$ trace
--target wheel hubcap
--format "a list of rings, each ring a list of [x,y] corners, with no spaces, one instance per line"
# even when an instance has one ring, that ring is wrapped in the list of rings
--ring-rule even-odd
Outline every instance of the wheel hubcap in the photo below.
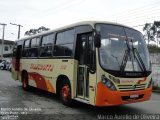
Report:
[[[64,85],[62,88],[62,96],[64,101],[66,101],[70,99],[70,87],[68,85]]]

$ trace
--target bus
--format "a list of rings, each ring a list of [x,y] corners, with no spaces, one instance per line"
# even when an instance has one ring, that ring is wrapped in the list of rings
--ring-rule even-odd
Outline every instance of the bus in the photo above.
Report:
[[[15,80],[19,80],[22,84],[22,89],[27,90],[30,86],[44,90],[58,95],[63,104],[69,106],[73,104],[73,101],[78,101],[95,106],[112,106],[145,101],[150,99],[152,91],[151,69],[148,50],[142,34],[138,31],[132,28],[117,23],[98,21],[84,21],[57,29],[45,32],[28,37],[16,40],[13,52],[12,65],[13,63],[12,71],[12,75]]]

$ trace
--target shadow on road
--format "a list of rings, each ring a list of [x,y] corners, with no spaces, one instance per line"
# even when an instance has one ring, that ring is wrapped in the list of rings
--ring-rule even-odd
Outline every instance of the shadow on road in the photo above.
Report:
[[[90,115],[88,116],[96,117],[98,114],[113,115],[117,114],[118,115],[134,114],[138,114],[142,112],[140,109],[127,105],[114,106],[106,107],[97,107],[90,105],[75,101],[74,104],[75,105],[71,108],[73,109],[80,112],[80,113]],[[28,93],[35,95],[39,97],[42,97],[50,99],[52,102],[52,100],[58,104],[62,104],[57,95],[51,93],[38,89],[31,87],[29,91],[26,92],[30,92]]]

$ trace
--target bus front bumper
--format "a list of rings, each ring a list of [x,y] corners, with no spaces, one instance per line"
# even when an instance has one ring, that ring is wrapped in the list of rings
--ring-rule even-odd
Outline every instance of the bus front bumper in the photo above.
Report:
[[[152,87],[144,89],[144,90],[128,91],[112,91],[105,86],[105,85],[100,82],[99,82],[97,86],[96,102],[95,105],[98,106],[109,106],[118,105],[132,103],[136,102],[140,102],[145,101],[150,99],[152,91]]]

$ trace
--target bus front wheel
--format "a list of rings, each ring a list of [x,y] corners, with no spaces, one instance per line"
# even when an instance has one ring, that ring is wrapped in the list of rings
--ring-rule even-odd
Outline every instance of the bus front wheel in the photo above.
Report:
[[[27,72],[24,72],[22,75],[22,87],[24,90],[28,90],[28,86],[29,88],[28,83],[28,76]]]
[[[68,106],[72,106],[73,105],[73,101],[71,97],[71,86],[69,82],[67,81],[69,80],[63,80],[60,87],[60,98],[63,104]]]

